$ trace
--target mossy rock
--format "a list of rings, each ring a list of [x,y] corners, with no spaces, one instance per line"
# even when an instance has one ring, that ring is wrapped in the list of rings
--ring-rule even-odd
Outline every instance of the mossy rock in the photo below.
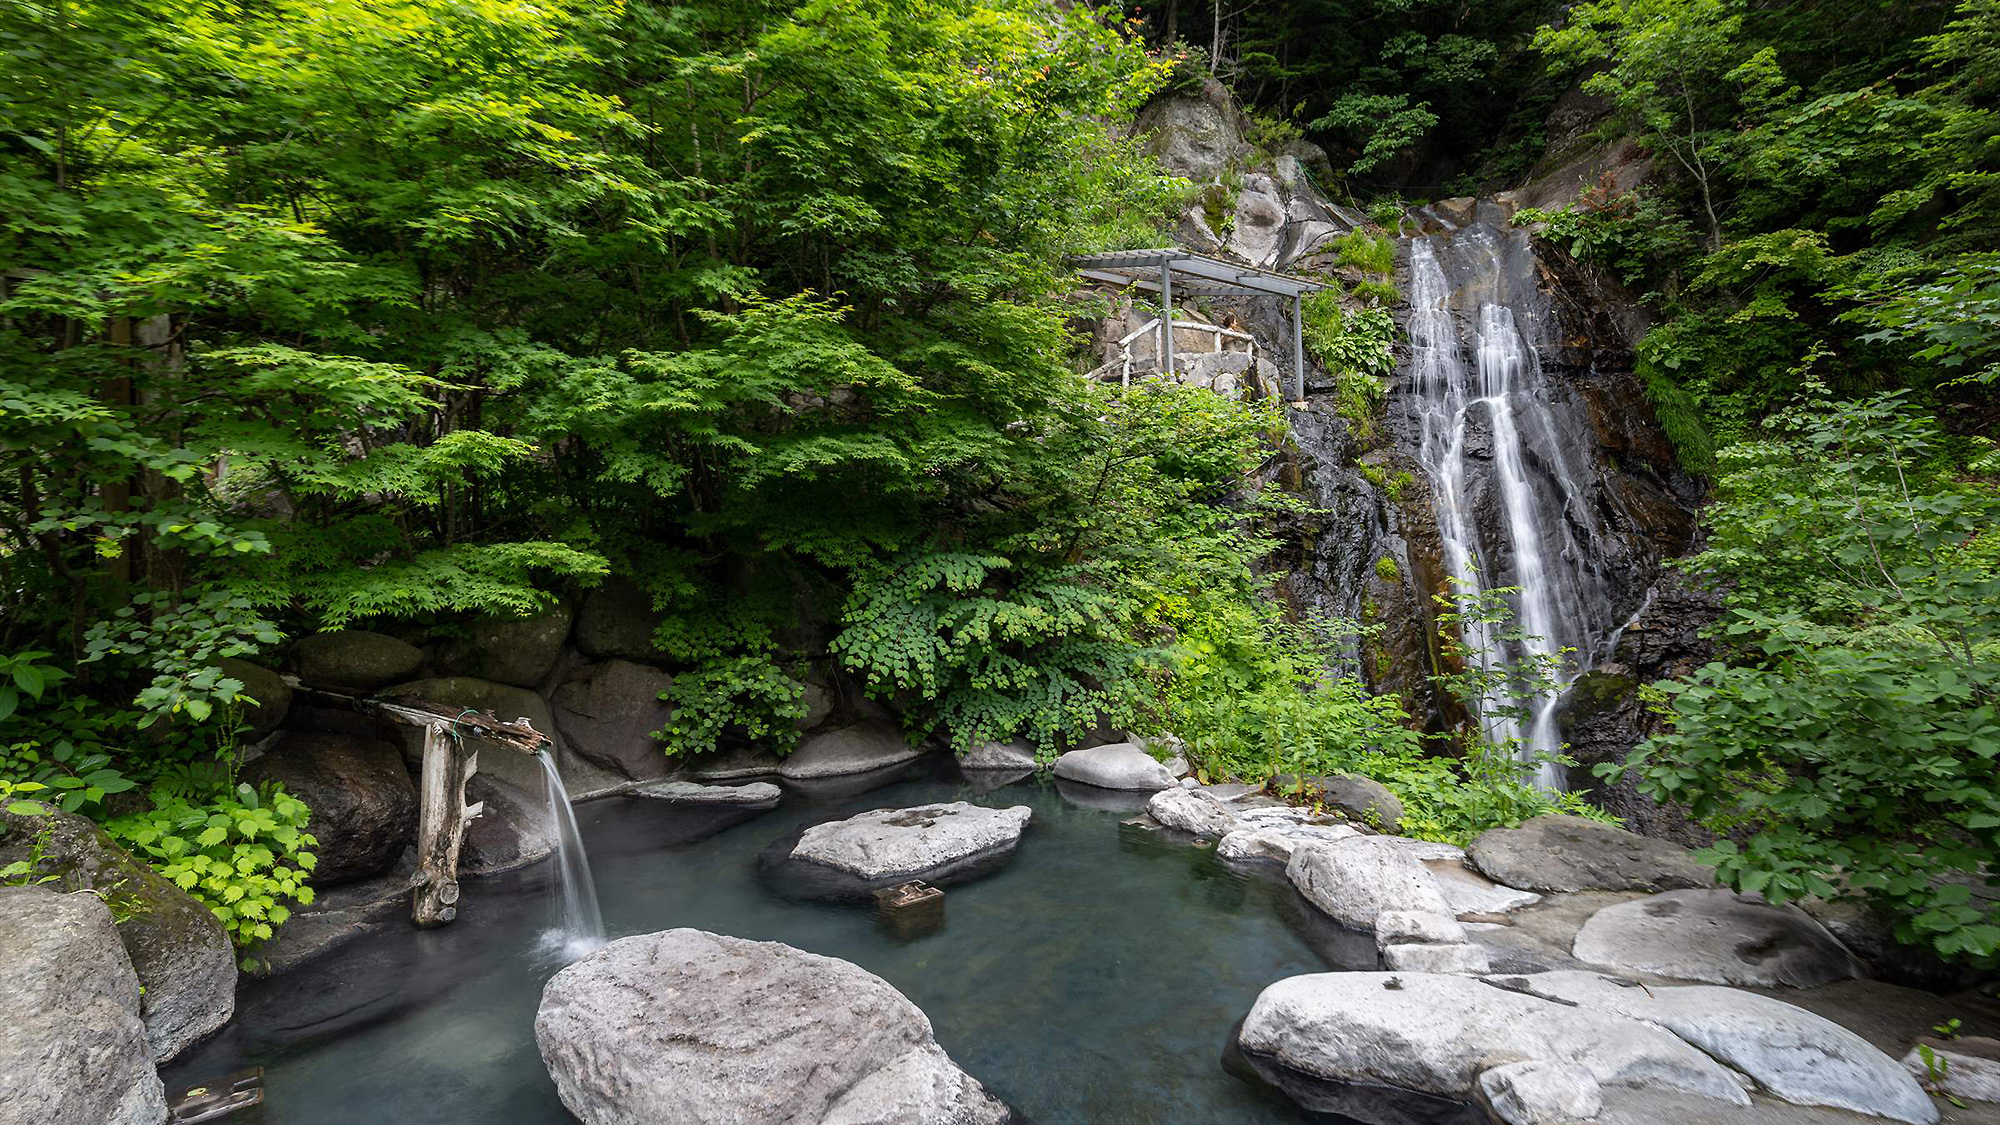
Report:
[[[84,817],[58,812],[48,817],[16,814],[0,808],[0,866],[28,858],[38,832],[49,830],[41,873],[57,876],[48,886],[67,891],[96,891],[112,909],[120,937],[142,984],[141,1015],[155,1063],[165,1063],[187,1046],[223,1026],[235,1013],[236,957],[226,932],[210,910],[114,842],[102,829]]]

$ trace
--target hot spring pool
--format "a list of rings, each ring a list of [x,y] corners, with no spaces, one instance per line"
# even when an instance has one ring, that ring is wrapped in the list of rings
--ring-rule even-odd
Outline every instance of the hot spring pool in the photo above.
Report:
[[[1282,1098],[1226,1074],[1220,1060],[1232,1028],[1264,986],[1289,975],[1374,964],[1372,942],[1325,925],[1280,878],[1247,876],[1217,863],[1210,851],[1125,823],[1132,812],[1073,804],[1042,778],[983,792],[947,766],[916,767],[905,780],[855,796],[788,794],[781,807],[719,830],[713,812],[619,797],[586,803],[577,810],[611,937],[685,926],[794,946],[854,962],[891,982],[929,1015],[939,1041],[963,1068],[1037,1125],[1247,1125],[1308,1120]],[[560,967],[543,959],[538,938],[551,922],[550,864],[466,884],[459,920],[440,931],[407,929],[400,918],[299,970],[242,988],[236,1020],[167,1070],[169,1090],[251,1065],[265,1067],[266,1105],[227,1117],[231,1125],[557,1125],[575,1121],[560,1104],[537,1051],[531,1026],[544,981]],[[866,810],[942,800],[1033,807],[1034,820],[1011,863],[994,876],[948,889],[944,927],[923,937],[899,938],[865,907],[785,901],[759,876],[759,852],[805,825]]]

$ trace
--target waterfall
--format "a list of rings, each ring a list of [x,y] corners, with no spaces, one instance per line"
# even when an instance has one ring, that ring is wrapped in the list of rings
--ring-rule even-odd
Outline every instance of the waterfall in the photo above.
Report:
[[[555,857],[559,892],[555,925],[542,936],[543,950],[569,962],[605,945],[605,932],[592,877],[571,802],[552,755],[545,750],[537,755],[544,771],[551,821],[556,834]]]
[[[1485,590],[1520,587],[1508,600],[1517,637],[1510,639],[1484,622],[1465,623],[1465,645],[1484,669],[1558,655],[1565,647],[1577,650],[1557,679],[1565,689],[1619,622],[1613,581],[1594,542],[1604,536],[1586,496],[1592,473],[1589,438],[1542,369],[1538,344],[1552,313],[1539,288],[1527,234],[1482,221],[1454,233],[1417,239],[1411,243],[1409,336],[1412,354],[1400,395],[1414,431],[1417,458],[1429,476],[1447,573],[1460,585],[1462,609]],[[1555,711],[1560,692],[1544,698],[1512,698],[1517,688],[1501,684],[1485,699],[1480,722],[1494,742],[1517,739],[1524,757],[1561,750]],[[1547,788],[1561,788],[1560,768],[1545,764],[1536,781]],[[1527,712],[1526,723],[1493,712],[1509,705]]]

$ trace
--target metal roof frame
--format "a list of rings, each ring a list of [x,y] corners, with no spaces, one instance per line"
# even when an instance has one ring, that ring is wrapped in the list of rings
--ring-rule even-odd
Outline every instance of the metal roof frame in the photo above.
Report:
[[[1296,402],[1305,401],[1301,305],[1304,294],[1330,288],[1327,283],[1253,267],[1175,247],[1106,252],[1072,257],[1069,262],[1085,280],[1156,293],[1160,296],[1163,324],[1173,324],[1173,301],[1176,291],[1185,296],[1290,297],[1292,306]],[[1162,367],[1167,374],[1175,370],[1171,328],[1163,332]]]

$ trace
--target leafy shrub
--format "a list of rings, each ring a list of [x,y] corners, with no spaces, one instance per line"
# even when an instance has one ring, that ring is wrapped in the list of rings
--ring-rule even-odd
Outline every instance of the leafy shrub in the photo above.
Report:
[[[1024,735],[1046,751],[1065,738],[1074,738],[1106,716],[1129,725],[1133,714],[1133,685],[1142,651],[1120,630],[1120,600],[1106,589],[1102,567],[1020,568],[1004,557],[957,552],[922,552],[903,556],[858,574],[832,650],[880,698],[908,692],[933,704],[932,730],[942,725],[962,748],[978,741]]]
[[[675,711],[662,731],[655,732],[668,756],[704,753],[716,749],[726,731],[783,754],[793,749],[799,735],[795,723],[808,713],[802,685],[785,674],[768,653],[747,653],[710,658],[689,670],[676,672],[671,688],[661,698],[674,705]]]
[[[291,915],[286,902],[309,905],[315,896],[307,880],[317,861],[311,850],[317,840],[305,830],[311,813],[304,803],[275,786],[261,791],[245,784],[200,802],[158,792],[152,810],[110,820],[103,826],[115,839],[214,912],[239,949],[248,949],[269,938]]]
[[[1662,685],[1671,706],[1671,728],[1638,747],[1624,764],[1598,767],[1607,778],[1630,776],[1649,797],[1678,800],[1715,829],[1753,829],[1747,844],[1721,843],[1705,854],[1727,886],[1782,902],[1809,896],[1852,895],[1874,900],[1897,920],[1898,936],[1952,956],[1991,962],[2000,952],[2000,914],[1970,893],[2000,862],[2000,721],[2000,568],[1989,543],[2000,518],[2000,499],[1990,482],[1958,478],[1936,425],[1913,410],[1900,392],[1840,403],[1812,385],[1806,399],[1772,417],[1759,439],[1720,451],[1715,503],[1704,513],[1709,541],[1690,569],[1725,592],[1726,611],[1715,630],[1730,659],[1705,666],[1687,681]]]
[[[1339,265],[1361,270],[1366,273],[1386,277],[1394,274],[1395,240],[1385,233],[1376,233],[1364,228],[1351,231],[1337,240],[1336,247]]]
[[[1374,569],[1378,577],[1387,582],[1396,582],[1400,580],[1400,570],[1392,556],[1385,555],[1377,559]]]

